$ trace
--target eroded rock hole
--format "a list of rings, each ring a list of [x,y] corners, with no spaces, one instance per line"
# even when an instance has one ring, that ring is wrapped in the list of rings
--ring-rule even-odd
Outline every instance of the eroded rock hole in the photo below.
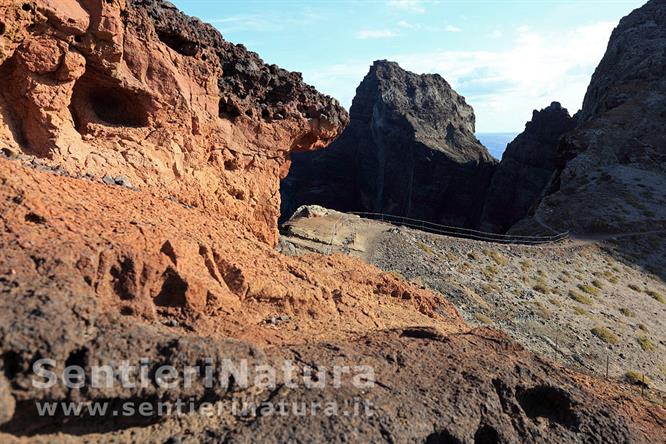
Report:
[[[224,97],[220,99],[219,106],[219,117],[225,119],[234,120],[242,114],[238,106],[231,101]]]
[[[172,31],[161,30],[157,32],[158,37],[165,45],[182,55],[192,57],[197,55],[199,50],[199,46],[197,43],[190,41],[177,33]]]
[[[527,416],[532,419],[539,418],[546,418],[552,422],[557,423],[569,429],[576,430],[579,425],[579,420],[573,409],[573,403],[569,394],[565,391],[557,387],[541,386],[528,389],[518,390],[516,396],[519,403]]]
[[[109,88],[99,88],[90,91],[89,99],[96,116],[102,121],[114,125],[139,127],[147,125],[147,120],[145,114],[140,109],[136,107],[130,95],[125,93],[121,90]]]
[[[157,306],[168,307],[184,307],[186,304],[186,293],[188,289],[188,285],[173,268],[170,267],[164,272],[163,277],[164,281],[160,292],[154,300],[154,302]]]
[[[25,221],[31,223],[41,225],[46,223],[46,219],[42,216],[32,212],[25,214]]]
[[[132,300],[135,296],[135,287],[136,273],[134,261],[130,258],[125,257],[120,260],[119,264],[111,267],[110,273],[113,278],[113,288],[115,293],[119,296],[121,300]]]
[[[65,367],[76,366],[83,368],[87,367],[86,366],[88,353],[88,348],[83,347],[83,348],[71,352],[65,362]]]
[[[477,431],[474,436],[474,444],[497,444],[502,442],[498,433],[494,428],[487,425],[482,425]]]
[[[6,25],[2,22],[0,22],[0,36],[4,34],[6,30]]]
[[[128,89],[118,84],[115,80],[103,74],[89,71],[77,82],[74,89],[70,109],[77,130],[82,133],[86,132],[88,124],[95,123],[110,126],[135,127],[144,127],[148,125],[150,109],[152,109],[152,101],[146,94]]]
[[[405,338],[420,339],[425,339],[432,340],[441,339],[441,335],[439,335],[436,331],[424,328],[412,328],[410,329],[406,329],[402,332],[400,336]]]
[[[429,435],[425,440],[425,444],[463,444],[463,441],[457,438],[450,433],[446,430],[434,433]]]
[[[23,367],[21,358],[19,354],[13,351],[7,351],[2,357],[2,361],[3,369],[4,373],[8,380],[12,380],[21,372]]]

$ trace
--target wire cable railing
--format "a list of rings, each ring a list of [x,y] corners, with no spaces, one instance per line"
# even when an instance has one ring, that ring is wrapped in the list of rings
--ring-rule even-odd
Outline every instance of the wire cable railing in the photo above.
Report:
[[[570,233],[568,231],[550,236],[533,236],[490,233],[467,228],[447,226],[417,219],[380,213],[362,212],[354,212],[350,213],[366,219],[376,220],[399,226],[403,226],[442,235],[489,242],[509,244],[538,245],[556,243],[563,241],[569,238]]]

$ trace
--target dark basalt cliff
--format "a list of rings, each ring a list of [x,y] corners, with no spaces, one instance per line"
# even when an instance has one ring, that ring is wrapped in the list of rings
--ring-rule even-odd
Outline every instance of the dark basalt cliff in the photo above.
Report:
[[[560,139],[562,135],[574,129],[576,125],[576,119],[571,117],[568,111],[555,101],[548,107],[540,111],[534,111],[532,120],[526,124],[525,131],[516,137],[514,141],[508,145],[498,169],[493,177],[484,208],[480,228],[484,231],[503,233],[521,219],[527,216],[528,212],[539,199],[557,167],[557,153]]]
[[[282,185],[282,216],[287,218],[301,204],[318,204],[341,211],[364,211],[411,217],[451,225],[472,227],[478,224],[486,191],[498,163],[475,137],[475,117],[472,107],[439,75],[418,75],[403,70],[395,62],[377,61],[359,86],[350,112],[351,122],[340,138],[325,150],[315,153],[293,154],[291,172]]]
[[[612,34],[606,54],[595,72],[585,98],[578,128],[564,136],[559,148],[557,171],[534,215],[515,227],[515,231],[533,230],[544,226],[560,230],[566,229],[586,233],[611,233],[654,229],[666,226],[666,120],[666,0],[652,0],[623,19]]]

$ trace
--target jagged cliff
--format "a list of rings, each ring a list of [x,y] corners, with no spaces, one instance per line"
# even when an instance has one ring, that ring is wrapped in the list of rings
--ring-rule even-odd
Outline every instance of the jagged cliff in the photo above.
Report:
[[[531,121],[526,124],[525,131],[519,135],[508,145],[498,169],[494,175],[484,205],[480,227],[482,231],[504,233],[517,222],[528,215],[529,210],[536,204],[557,168],[557,155],[560,139],[564,134],[574,129],[577,121],[559,103],[555,102],[540,111],[535,110]]]
[[[612,35],[605,55],[593,76],[585,98],[578,128],[565,136],[559,147],[557,171],[533,217],[520,223],[515,229],[525,231],[538,229],[545,225],[560,230],[568,229],[584,233],[605,233],[641,231],[666,227],[666,133],[663,128],[666,124],[666,60],[663,55],[666,48],[666,0],[652,0],[623,19]]]
[[[497,163],[475,137],[475,118],[473,110],[440,75],[418,75],[405,71],[394,62],[378,61],[372,67],[358,88],[351,110],[351,122],[340,138],[328,148],[319,152],[293,155],[290,174],[283,183],[283,214],[288,217],[300,205],[313,203],[344,211],[362,211],[404,216],[457,226],[474,226],[478,223],[486,190]]]

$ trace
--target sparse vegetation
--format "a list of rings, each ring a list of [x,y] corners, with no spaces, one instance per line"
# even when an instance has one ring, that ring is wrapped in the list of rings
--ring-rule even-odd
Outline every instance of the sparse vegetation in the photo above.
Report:
[[[475,261],[479,261],[481,258],[478,254],[478,253],[472,251],[467,254],[468,258]]]
[[[575,301],[585,305],[592,305],[594,301],[590,298],[573,290],[572,289],[569,293],[569,297]]]
[[[476,320],[484,324],[490,325],[488,324],[493,324],[493,321],[488,316],[481,314],[476,314],[475,316]]]
[[[499,271],[496,266],[490,265],[485,267],[482,271],[482,272],[486,278],[491,278],[495,276],[499,273]]]
[[[577,313],[579,315],[583,315],[583,316],[588,314],[588,311],[580,307],[576,306],[574,306],[573,309],[573,311]]]
[[[533,286],[533,290],[543,294],[548,294],[549,292],[549,288],[543,282],[539,282]]]
[[[521,260],[523,261],[520,261],[521,268],[523,272],[528,272],[531,267],[532,263],[526,260]]]
[[[585,284],[579,284],[578,287],[583,292],[593,296],[598,296],[599,294],[599,289],[593,286]]]
[[[596,279],[592,281],[592,285],[599,289],[603,289],[604,288],[603,284],[600,280]]]
[[[562,307],[562,303],[557,299],[553,298],[550,298],[549,301],[552,305],[559,307]]]
[[[633,290],[637,292],[639,292],[641,291],[640,287],[634,284],[629,284],[628,287]]]
[[[666,299],[664,299],[664,296],[657,292],[652,290],[645,290],[645,293],[657,301],[663,304],[666,304]]]
[[[492,284],[486,283],[484,282],[481,286],[482,291],[486,294],[491,294],[495,292],[499,292],[500,290],[498,287]]]
[[[484,254],[489,257],[493,259],[498,265],[503,266],[507,265],[508,263],[509,262],[507,258],[500,253],[494,250],[484,250]]]
[[[417,245],[418,248],[425,253],[429,255],[433,255],[434,253],[431,247],[421,242],[418,242]]]
[[[533,303],[535,313],[545,319],[550,319],[552,315],[552,313],[545,307],[544,307],[542,303],[538,301],[537,301]]]
[[[600,339],[604,342],[614,345],[619,344],[620,338],[612,332],[606,327],[596,327],[591,330],[591,333]]]
[[[611,272],[608,271],[604,273],[604,276],[607,281],[612,284],[616,284],[619,282],[619,278]]]
[[[625,379],[630,383],[634,385],[644,386],[648,387],[653,383],[648,377],[641,373],[636,371],[629,371],[625,373]]]
[[[647,352],[654,352],[656,349],[655,345],[654,345],[650,339],[645,336],[640,336],[637,340],[637,341],[643,350]]]
[[[620,308],[620,313],[627,317],[636,317],[636,313],[632,310],[627,308]]]

